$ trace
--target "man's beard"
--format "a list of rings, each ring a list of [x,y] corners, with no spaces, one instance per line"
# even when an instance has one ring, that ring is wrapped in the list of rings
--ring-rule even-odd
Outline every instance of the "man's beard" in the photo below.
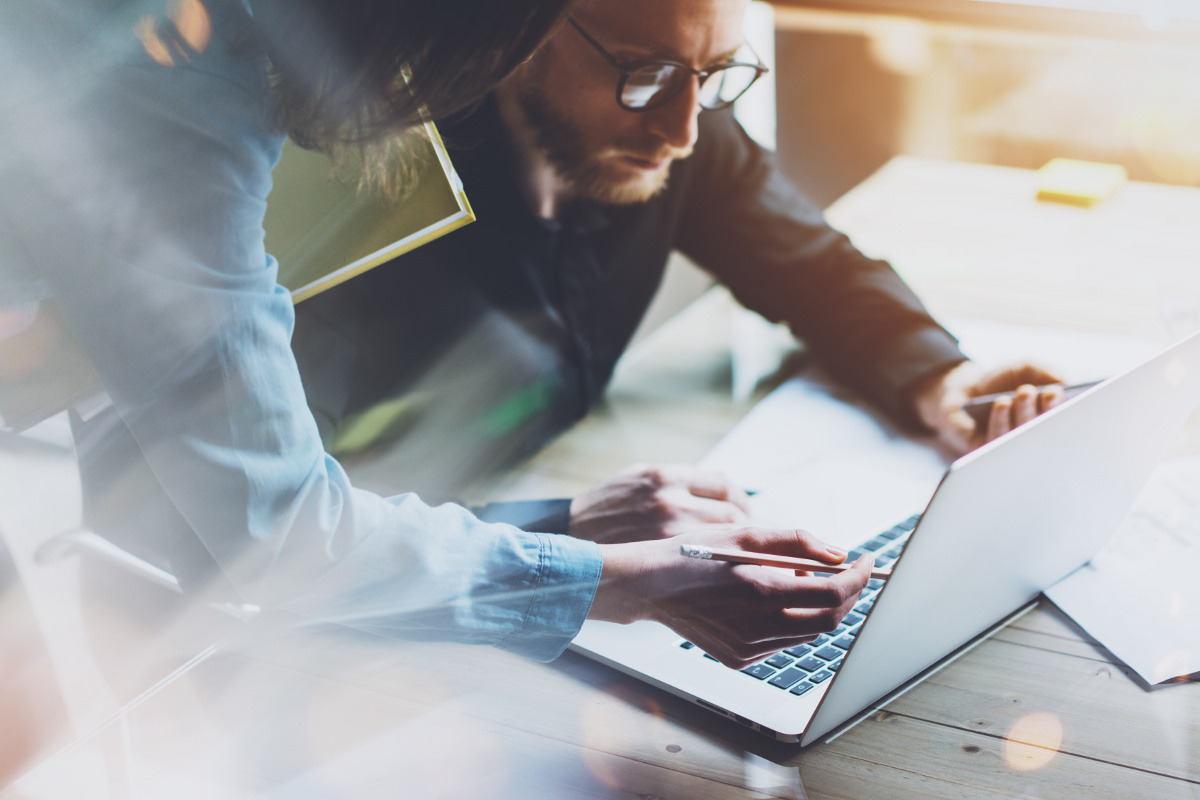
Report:
[[[620,144],[588,153],[583,133],[573,120],[556,110],[546,99],[546,94],[534,80],[524,83],[517,92],[517,101],[536,138],[536,142],[560,178],[568,184],[575,196],[610,205],[624,205],[645,202],[666,188],[669,166],[654,172],[647,171],[643,177],[618,181],[607,174],[616,158],[627,156],[654,162],[668,158],[681,159],[690,155],[691,149],[682,150],[661,144],[641,148]],[[614,113],[630,113],[614,108]]]

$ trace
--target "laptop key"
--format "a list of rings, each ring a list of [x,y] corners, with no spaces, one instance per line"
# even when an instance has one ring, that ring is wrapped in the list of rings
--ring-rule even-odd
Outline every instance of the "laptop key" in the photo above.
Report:
[[[805,693],[813,688],[813,684],[806,680],[794,686],[790,690],[791,694],[799,696]]]
[[[762,680],[775,674],[776,670],[762,663],[759,663],[743,669],[740,671],[759,680]]]
[[[886,543],[885,541],[878,541],[873,539],[859,546],[860,549],[873,552],[878,550],[883,547]]]
[[[843,651],[831,645],[817,650],[815,654],[820,658],[829,661],[839,657],[843,655]]]
[[[720,663],[718,659],[710,655],[711,654],[704,653],[704,658]]]
[[[911,530],[915,528],[922,515],[923,514],[915,514],[907,520],[895,526],[906,530]]]
[[[796,666],[810,672],[822,669],[825,665],[823,661],[811,655],[810,655],[797,662]]]
[[[898,527],[894,527],[878,535],[888,540],[894,540],[905,534],[906,530]]]
[[[807,677],[808,673],[800,668],[792,668],[784,670],[774,677],[768,682],[772,685],[782,689],[787,689],[799,681]]]
[[[863,616],[853,612],[850,612],[844,617],[842,622],[851,628],[858,626],[863,621]]]
[[[683,649],[691,649],[695,647],[693,643],[689,641],[683,641],[679,646]]]
[[[869,589],[876,590],[880,588],[883,584],[883,581],[879,579],[870,579],[867,585]]]
[[[863,550],[859,549],[850,550],[844,563],[851,564],[857,561],[861,557],[867,553]]]
[[[791,666],[794,663],[792,658],[782,653],[778,653],[765,660],[765,663],[773,668],[780,669]]]
[[[826,667],[828,670],[836,672],[839,669],[843,659],[838,659],[832,662]]]
[[[813,648],[809,645],[806,644],[786,649],[783,652],[796,658],[801,658],[809,654]]]
[[[831,637],[827,634],[821,634],[811,643],[813,648],[818,648],[829,642]]]
[[[808,680],[809,680],[815,684],[818,684],[823,682],[832,676],[832,672],[826,670],[822,670],[809,676]]]
[[[847,650],[854,643],[854,638],[851,634],[838,639],[833,642],[834,646],[843,650]]]

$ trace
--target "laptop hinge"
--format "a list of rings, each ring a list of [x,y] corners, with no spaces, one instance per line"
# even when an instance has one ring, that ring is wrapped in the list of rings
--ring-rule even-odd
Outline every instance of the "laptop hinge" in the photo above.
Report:
[[[1038,606],[1040,601],[1036,598],[1017,611],[992,626],[925,670],[919,673],[878,702],[870,705],[867,709],[836,728],[821,741],[830,743],[925,680],[935,674]]]

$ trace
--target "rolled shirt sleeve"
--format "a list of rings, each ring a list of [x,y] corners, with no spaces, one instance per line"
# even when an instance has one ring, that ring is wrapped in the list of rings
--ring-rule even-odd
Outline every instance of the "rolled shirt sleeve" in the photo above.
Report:
[[[127,28],[92,37],[80,30],[87,19],[42,26],[33,4],[19,0],[0,16],[0,42],[9,52],[3,86],[0,210],[8,222],[0,242],[1,290],[13,293],[41,286],[56,302],[170,501],[241,600],[392,635],[496,645],[534,658],[551,659],[561,652],[583,622],[600,578],[601,556],[596,544],[482,522],[457,506],[430,507],[411,494],[389,499],[353,488],[340,465],[325,453],[305,400],[290,344],[294,313],[289,293],[276,283],[276,262],[263,249],[262,219],[283,137],[274,131],[265,55],[254,44],[250,13],[236,0],[206,2],[214,30],[203,51],[177,51],[173,67],[157,62]],[[39,65],[50,54],[80,51],[42,46],[56,38],[95,45],[78,59]]]

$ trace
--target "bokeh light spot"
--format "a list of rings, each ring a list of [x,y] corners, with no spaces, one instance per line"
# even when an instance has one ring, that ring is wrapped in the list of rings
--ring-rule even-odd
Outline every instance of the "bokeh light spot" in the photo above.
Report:
[[[1036,712],[1019,717],[1009,728],[1004,740],[1003,755],[1005,761],[1011,769],[1024,772],[1038,770],[1049,764],[1062,745],[1063,727],[1061,720],[1054,714],[1049,712]]]
[[[211,17],[202,0],[173,0],[167,11],[174,32],[166,33],[166,39],[160,31],[160,20],[151,14],[141,17],[133,28],[133,32],[150,58],[162,66],[175,67],[177,55],[188,61],[191,52],[202,53],[209,45],[212,33]]]
[[[584,765],[594,778],[607,788],[618,791],[631,791],[646,779],[639,771],[626,769],[629,765],[623,759],[615,759],[607,754],[622,752],[628,745],[629,730],[644,730],[653,739],[663,739],[668,736],[663,711],[657,700],[646,692],[634,687],[619,685],[606,691],[609,696],[588,704],[581,714],[580,724],[585,746],[583,753]]]
[[[1167,654],[1154,665],[1153,682],[1158,683],[1182,676],[1189,673],[1194,663],[1193,654],[1188,650],[1176,650]]]
[[[166,45],[158,34],[156,19],[152,16],[147,15],[140,18],[133,29],[134,34],[141,42],[148,56],[163,67],[174,67],[175,63]]]
[[[202,53],[207,47],[211,38],[212,29],[211,20],[209,13],[201,0],[177,0],[171,7],[169,14],[183,40],[197,53]]]

